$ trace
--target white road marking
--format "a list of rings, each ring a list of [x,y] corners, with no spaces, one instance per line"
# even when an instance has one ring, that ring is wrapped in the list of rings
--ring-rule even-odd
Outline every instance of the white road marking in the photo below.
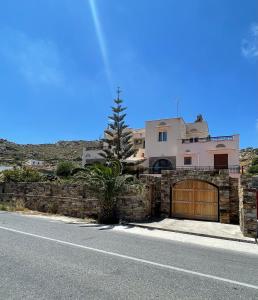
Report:
[[[154,266],[166,269],[180,272],[197,276],[215,280],[236,285],[240,286],[254,289],[258,290],[258,286],[225,278],[217,276],[207,274],[190,270],[169,265],[162,264],[147,260],[130,256],[125,255],[114,252],[107,251],[95,248],[69,242],[48,237],[30,233],[10,228],[6,227],[0,226],[0,229],[29,236],[55,242],[60,244],[67,245],[96,252],[121,258]]]

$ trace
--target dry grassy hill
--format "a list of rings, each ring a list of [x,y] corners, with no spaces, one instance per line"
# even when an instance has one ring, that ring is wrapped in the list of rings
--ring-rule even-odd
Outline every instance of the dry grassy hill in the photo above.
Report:
[[[251,165],[253,159],[258,156],[258,148],[254,148],[250,147],[249,148],[241,149],[240,152],[240,166],[243,166],[246,171]]]
[[[56,143],[50,144],[17,144],[0,138],[0,165],[16,165],[22,163],[28,159],[32,159],[43,160],[52,165],[56,165],[60,161],[66,160],[80,163],[82,155],[83,147],[97,147],[101,143],[98,141],[60,141]]]

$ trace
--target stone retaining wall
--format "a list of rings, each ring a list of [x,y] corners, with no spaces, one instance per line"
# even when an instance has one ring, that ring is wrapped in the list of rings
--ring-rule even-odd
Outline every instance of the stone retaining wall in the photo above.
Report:
[[[217,186],[219,193],[219,219],[221,223],[225,223],[238,224],[240,219],[240,226],[244,236],[257,237],[256,190],[252,187],[250,178],[241,177],[241,186],[238,179],[230,177],[227,172],[211,171],[199,171],[191,170],[185,171],[176,171],[166,171],[161,176],[147,175],[142,175],[141,180],[146,186],[146,191],[141,194],[131,191],[118,198],[117,205],[117,212],[120,219],[128,221],[142,221],[150,219],[150,217],[171,217],[171,194],[174,186],[177,182],[188,179],[202,180]],[[99,210],[99,202],[83,185],[75,184],[35,183],[7,183],[0,186],[0,201],[5,201],[15,203],[21,202],[29,209],[83,218],[88,216],[97,217]]]
[[[87,190],[85,186],[76,184],[64,184],[44,183],[40,183],[6,183],[0,187],[0,201],[15,203],[23,203],[26,208],[43,212],[57,213],[63,215],[82,218],[87,217],[97,217],[99,210],[99,201]],[[150,214],[150,203],[147,192],[141,195],[131,192],[123,197],[118,198],[117,205],[117,211],[118,215],[121,220],[136,221],[144,220],[148,218]]]
[[[240,192],[240,227],[242,232],[245,236],[257,238],[258,236],[257,212],[257,209],[256,204],[257,206],[256,197],[256,188],[253,188],[252,183],[252,178],[245,177],[243,176],[241,181]]]

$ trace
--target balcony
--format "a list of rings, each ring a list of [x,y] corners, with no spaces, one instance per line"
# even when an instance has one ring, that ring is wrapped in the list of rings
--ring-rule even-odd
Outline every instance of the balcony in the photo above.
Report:
[[[240,172],[240,166],[238,165],[231,165],[226,168],[223,166],[220,168],[218,165],[216,168],[213,166],[180,166],[176,167],[176,170],[183,171],[217,171],[217,172],[221,171],[225,171],[229,173],[230,174],[239,174]],[[161,174],[163,170],[175,170],[171,168],[165,168],[151,167],[153,168],[148,168],[148,173],[151,174]]]
[[[234,137],[233,135],[229,136],[223,136],[211,137],[209,136],[205,138],[201,138],[195,137],[197,138],[182,139],[182,143],[185,144],[191,143],[204,142],[217,141],[215,142],[220,141],[231,141],[235,138]]]

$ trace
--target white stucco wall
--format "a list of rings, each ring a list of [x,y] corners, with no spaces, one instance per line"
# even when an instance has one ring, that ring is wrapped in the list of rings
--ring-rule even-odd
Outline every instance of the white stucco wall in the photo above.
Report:
[[[152,157],[173,156],[177,156],[177,144],[179,139],[181,139],[184,134],[185,130],[185,126],[184,121],[180,118],[172,118],[170,119],[166,119],[151,121],[146,121],[145,129],[146,127],[145,137],[146,157]],[[167,131],[167,141],[161,142],[158,141],[158,136],[160,131]]]
[[[177,160],[177,167],[184,166],[184,157],[191,156],[192,158],[192,166],[214,166],[214,154],[228,154],[228,162],[229,166],[239,165],[239,135],[233,135],[233,140],[229,140],[209,141],[205,142],[181,143],[179,145]],[[219,144],[222,144],[226,147],[220,148],[215,147]],[[190,152],[187,151],[190,150]]]

